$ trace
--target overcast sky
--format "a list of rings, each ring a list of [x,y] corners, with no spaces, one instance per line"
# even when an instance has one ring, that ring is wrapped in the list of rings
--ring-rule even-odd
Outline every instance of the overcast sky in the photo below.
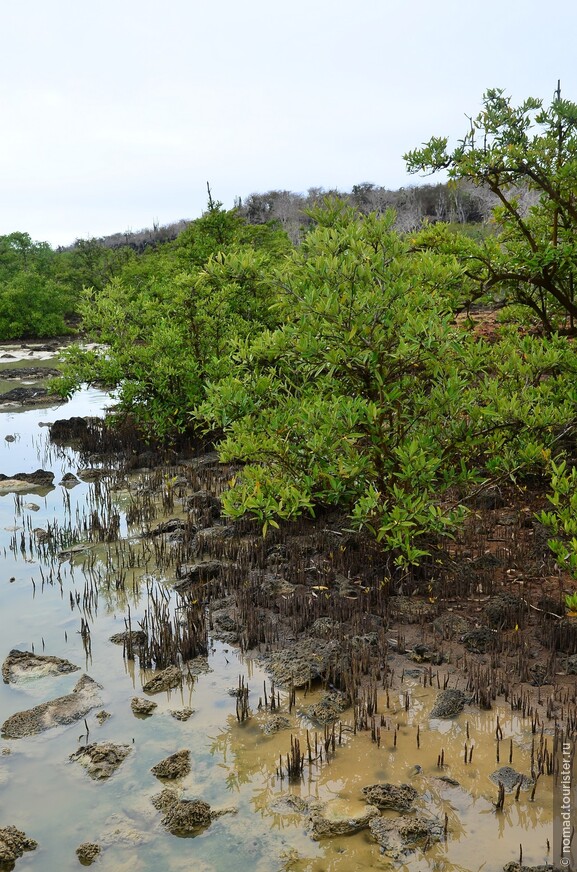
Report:
[[[0,19],[0,235],[19,230],[53,245],[200,216],[206,205],[206,181],[210,181],[214,197],[230,209],[235,198],[276,188],[305,193],[309,187],[349,189],[366,180],[391,188],[416,183],[404,170],[402,154],[434,135],[461,136],[467,127],[466,116],[478,113],[485,89],[501,86],[516,102],[533,95],[549,101],[560,78],[564,96],[577,102],[576,0],[435,0],[212,0],[98,0],[5,0]]]

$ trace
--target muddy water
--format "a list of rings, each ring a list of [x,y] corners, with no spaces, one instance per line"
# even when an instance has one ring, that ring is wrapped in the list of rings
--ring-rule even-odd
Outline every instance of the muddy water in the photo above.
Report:
[[[0,741],[0,825],[15,824],[38,842],[39,848],[18,860],[16,870],[78,870],[75,850],[83,841],[96,841],[104,848],[95,868],[104,870],[230,872],[244,868],[261,872],[288,870],[324,872],[391,868],[417,870],[498,870],[518,856],[521,843],[525,864],[545,863],[551,832],[551,776],[540,776],[533,803],[530,790],[506,797],[504,812],[494,812],[497,789],[488,776],[509,760],[511,738],[513,742],[513,767],[526,774],[530,772],[531,722],[512,713],[505,703],[487,713],[468,707],[453,721],[435,721],[428,718],[437,690],[422,686],[422,674],[397,680],[395,690],[379,693],[380,745],[372,741],[370,731],[354,733],[352,712],[344,712],[340,745],[338,725],[334,755],[319,763],[305,763],[303,778],[295,784],[279,777],[279,757],[286,758],[293,734],[306,749],[306,738],[323,732],[300,713],[324,692],[320,688],[298,696],[288,728],[269,736],[261,730],[270,715],[257,707],[268,679],[255,660],[244,660],[233,647],[211,641],[208,672],[189,677],[181,689],[153,696],[159,707],[149,719],[135,718],[129,704],[148,677],[108,639],[122,629],[129,604],[134,625],[146,608],[146,584],[169,584],[172,577],[150,564],[129,570],[123,590],[117,591],[113,582],[119,571],[116,547],[94,546],[58,562],[34,545],[33,529],[57,522],[63,528],[77,524],[94,502],[94,484],[81,483],[70,491],[58,485],[52,491],[0,496],[0,658],[15,648],[66,657],[102,684],[103,709],[111,715],[100,724],[92,710],[86,720],[25,739]],[[287,792],[328,802],[331,810],[353,814],[363,808],[361,787],[383,781],[412,784],[419,792],[417,808],[448,819],[448,839],[399,863],[386,859],[368,832],[316,842],[309,837],[303,816],[273,812],[274,801]],[[100,413],[105,398],[97,391],[85,391],[68,406],[5,412],[0,417],[1,472],[33,471],[40,466],[54,470],[57,483],[65,472],[77,472],[79,459],[72,450],[49,449],[42,423],[73,415]],[[191,750],[192,770],[181,782],[187,797],[200,797],[217,809],[235,809],[192,838],[178,838],[167,833],[149,799],[164,786],[149,772],[153,765],[183,747]],[[16,712],[71,691],[78,674],[13,685],[0,684],[0,723]],[[129,744],[132,751],[114,777],[96,784],[69,757],[82,743],[105,740]],[[239,725],[232,690],[242,675],[249,685],[251,718]],[[70,601],[96,584],[100,592],[88,612]],[[140,548],[138,525],[132,527],[123,519],[120,530],[135,554]],[[170,713],[188,706],[195,711],[188,721],[177,721]],[[83,618],[91,625],[89,650],[80,633]],[[495,735],[498,714],[503,735],[498,764]],[[119,490],[112,497],[121,512],[126,494]],[[281,713],[289,717],[287,695],[280,694]],[[464,744],[475,749],[471,762],[464,763]]]

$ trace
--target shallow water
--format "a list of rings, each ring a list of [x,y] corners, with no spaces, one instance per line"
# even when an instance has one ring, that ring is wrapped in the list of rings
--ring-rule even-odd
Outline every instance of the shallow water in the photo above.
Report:
[[[264,872],[287,869],[303,872],[346,872],[365,869],[456,870],[498,870],[518,856],[521,843],[525,864],[545,863],[551,831],[551,776],[541,776],[533,803],[527,790],[516,800],[508,794],[503,814],[494,812],[497,789],[487,776],[509,760],[509,739],[513,739],[513,766],[526,774],[530,769],[531,723],[502,706],[485,713],[468,707],[452,721],[431,721],[428,716],[437,692],[409,677],[389,695],[389,708],[383,690],[379,697],[379,714],[384,717],[379,748],[368,732],[345,731],[329,762],[306,764],[302,781],[290,785],[278,776],[278,759],[289,752],[291,732],[306,746],[306,730],[322,732],[298,712],[323,692],[298,695],[290,729],[268,736],[260,729],[269,715],[256,709],[267,677],[256,662],[244,659],[232,647],[213,640],[209,657],[210,672],[191,678],[180,690],[153,696],[159,707],[149,719],[135,718],[130,708],[131,697],[142,695],[142,682],[148,678],[108,638],[123,629],[128,603],[134,625],[146,607],[143,579],[164,585],[163,573],[150,566],[129,571],[124,592],[109,582],[120,569],[101,544],[56,563],[34,545],[33,529],[54,523],[74,525],[94,500],[94,484],[81,483],[69,490],[59,485],[49,492],[0,495],[0,552],[3,556],[0,584],[0,659],[13,648],[66,657],[102,684],[103,707],[111,716],[101,726],[91,711],[86,720],[25,739],[1,740],[0,785],[0,826],[16,825],[40,845],[17,861],[17,870],[77,870],[76,846],[85,841],[97,841],[105,847],[95,867],[101,870],[231,872],[243,868]],[[399,863],[384,858],[368,831],[315,843],[306,832],[304,819],[296,814],[281,815],[271,810],[273,801],[288,791],[359,811],[362,786],[385,781],[414,784],[420,794],[416,805],[448,819],[448,839]],[[54,471],[57,483],[65,472],[77,472],[79,459],[73,450],[49,448],[43,423],[74,415],[100,414],[106,397],[100,391],[83,391],[68,404],[0,414],[1,471],[9,475],[42,467]],[[183,747],[191,749],[192,771],[182,782],[187,797],[200,797],[217,809],[234,807],[237,813],[224,815],[193,838],[176,838],[165,831],[149,799],[164,786],[149,771],[154,764]],[[16,685],[0,684],[0,723],[14,713],[70,691],[81,673]],[[131,745],[131,754],[112,778],[96,784],[69,757],[84,742],[107,740]],[[239,725],[235,700],[228,690],[237,686],[240,674],[249,682],[252,718]],[[96,576],[100,595],[90,614],[71,604],[70,596],[94,586]],[[189,721],[177,721],[169,712],[189,705],[195,711]],[[496,763],[496,714],[504,734],[500,763]],[[90,621],[90,654],[86,650],[80,631],[82,617]],[[122,520],[121,531],[139,549],[138,531]],[[470,764],[462,761],[468,726],[474,757]],[[122,491],[112,496],[118,509],[124,505]],[[457,787],[438,780],[447,775],[460,783]],[[343,722],[352,729],[352,712],[344,712]],[[289,714],[286,696],[281,693],[282,714]],[[437,763],[443,749],[444,768]]]

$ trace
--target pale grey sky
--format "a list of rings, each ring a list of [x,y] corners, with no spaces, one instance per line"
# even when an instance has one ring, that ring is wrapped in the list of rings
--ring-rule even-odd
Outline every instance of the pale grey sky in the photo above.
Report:
[[[466,116],[478,113],[485,89],[500,86],[517,102],[530,95],[550,100],[559,78],[565,97],[577,101],[577,64],[575,58],[576,0],[482,0],[293,0],[289,3],[270,0],[173,0],[164,4],[147,0],[23,0],[3,1],[0,19],[0,234],[20,230],[56,246],[84,238],[198,217],[206,206],[206,180],[210,181],[214,197],[231,208],[235,197],[276,188],[304,192],[312,185],[345,190],[365,180],[394,189],[417,181],[405,173],[402,154],[434,135],[460,136],[467,128]]]

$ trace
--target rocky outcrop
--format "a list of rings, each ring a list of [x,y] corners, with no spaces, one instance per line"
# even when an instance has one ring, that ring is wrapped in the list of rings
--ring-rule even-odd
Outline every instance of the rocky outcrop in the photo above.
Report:
[[[154,701],[142,698],[134,697],[131,701],[131,707],[132,711],[136,716],[145,717],[150,716],[159,705]]]
[[[439,840],[443,837],[444,827],[438,820],[420,815],[414,816],[403,816],[395,818],[376,817],[371,820],[369,825],[370,833],[380,846],[384,853],[393,859],[399,859],[419,848]]]
[[[83,865],[88,866],[94,862],[100,854],[102,849],[98,844],[88,842],[80,845],[76,850],[76,854],[80,863]]]
[[[27,837],[25,833],[12,826],[8,826],[0,829],[0,868],[4,870],[10,870],[14,868],[15,861],[26,851],[36,850],[37,842]]]
[[[151,771],[157,778],[166,779],[174,779],[183,777],[189,773],[191,768],[190,763],[190,752],[187,748],[171,755],[152,767]]]
[[[127,745],[121,745],[110,742],[99,742],[81,747],[68,758],[72,761],[77,761],[86,769],[91,778],[98,780],[107,779],[112,775],[131,752],[131,747]]]
[[[164,812],[162,823],[172,834],[183,836],[190,835],[209,826],[212,820],[211,805],[199,799],[179,799],[175,790],[165,789],[159,794],[152,798],[152,802],[157,810]]]
[[[78,671],[79,667],[67,660],[55,656],[45,655],[36,655],[30,652],[13,649],[9,653],[2,665],[2,677],[5,683],[15,683],[47,676],[64,674]]]
[[[32,473],[28,473],[20,472],[10,476],[4,474],[0,474],[0,493],[17,492],[26,492],[53,488],[54,473],[39,469]]]
[[[363,788],[362,792],[365,797],[367,802],[376,807],[381,811],[386,810],[392,810],[400,812],[405,812],[409,811],[418,795],[418,791],[409,784],[394,785],[390,783],[383,783],[368,786]]]
[[[86,716],[91,709],[102,703],[99,693],[100,685],[87,675],[83,675],[78,682],[71,693],[39,705],[31,709],[17,713],[8,718],[2,726],[1,734],[5,738],[19,738],[34,735],[60,725],[68,725]]]
[[[144,685],[142,689],[145,693],[154,694],[166,691],[180,686],[182,682],[182,675],[180,669],[176,666],[170,666],[158,673]]]
[[[438,694],[433,707],[430,713],[431,718],[449,719],[459,714],[463,709],[466,703],[471,700],[461,690],[453,689],[447,689],[442,691]]]

